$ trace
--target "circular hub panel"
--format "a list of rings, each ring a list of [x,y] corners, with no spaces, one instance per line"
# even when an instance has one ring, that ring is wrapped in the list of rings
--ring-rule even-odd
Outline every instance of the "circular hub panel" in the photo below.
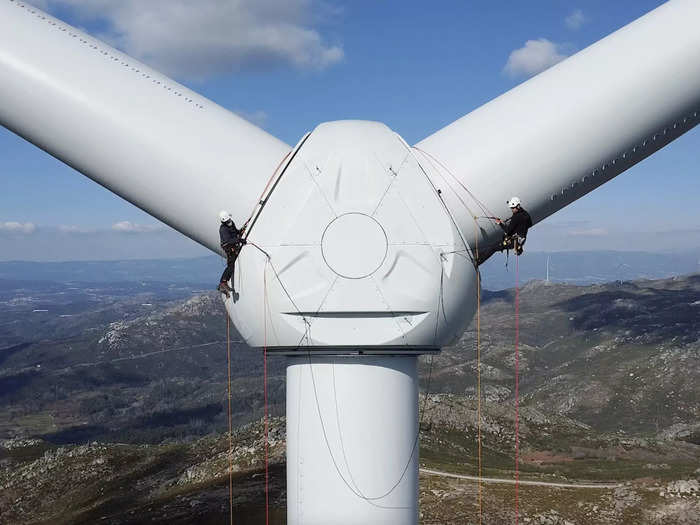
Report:
[[[386,258],[387,250],[387,238],[384,229],[373,217],[360,213],[347,213],[336,218],[327,225],[322,237],[322,252],[324,260],[331,270],[343,278],[358,279],[369,276],[379,268]]]

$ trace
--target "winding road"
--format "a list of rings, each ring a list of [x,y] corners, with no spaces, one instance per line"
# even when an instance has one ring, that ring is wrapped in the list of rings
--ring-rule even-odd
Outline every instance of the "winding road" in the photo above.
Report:
[[[619,488],[622,484],[618,483],[563,483],[527,480],[519,480],[519,485],[540,486],[562,488],[607,489]],[[419,468],[421,473],[437,476],[474,481],[479,481],[479,477],[475,476],[463,475],[423,468]],[[482,477],[480,481],[487,483],[515,484],[515,479],[493,478]]]

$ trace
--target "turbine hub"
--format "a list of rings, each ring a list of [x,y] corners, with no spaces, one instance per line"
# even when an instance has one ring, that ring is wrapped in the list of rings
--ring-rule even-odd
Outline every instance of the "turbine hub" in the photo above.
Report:
[[[233,282],[240,295],[225,302],[238,330],[249,345],[271,347],[293,355],[302,346],[322,355],[325,348],[337,352],[339,348],[360,349],[364,352],[416,353],[442,347],[460,335],[475,310],[477,281],[471,253],[446,206],[410,147],[395,133],[381,123],[361,121],[342,121],[321,124],[298,144],[290,160],[273,183],[249,229],[249,245],[240,253]]]

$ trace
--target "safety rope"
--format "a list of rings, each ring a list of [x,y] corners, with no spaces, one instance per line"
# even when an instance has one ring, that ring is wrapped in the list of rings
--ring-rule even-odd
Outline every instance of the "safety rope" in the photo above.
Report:
[[[302,346],[307,348],[306,354],[308,361],[317,408],[324,440],[337,474],[352,493],[359,498],[377,507],[388,509],[401,508],[380,505],[373,502],[387,497],[399,486],[405,477],[411,462],[417,450],[420,432],[425,414],[425,409],[430,388],[433,366],[433,359],[431,359],[427,384],[426,397],[424,401],[418,427],[413,444],[411,453],[398,479],[386,493],[378,496],[366,496],[346,479],[342,472],[332,451],[321,412],[319,399],[311,355],[310,344],[309,346],[311,324],[295,302],[291,294],[285,285],[272,261],[270,254],[253,242],[247,241],[249,245],[253,246],[266,256],[266,267],[263,273],[264,283],[264,303],[265,307],[264,316],[265,350],[264,354],[266,357],[267,341],[268,290],[266,277],[268,264],[272,270],[278,283],[294,308],[304,320],[306,326],[305,331],[296,346],[298,351]],[[317,312],[322,308],[323,302]],[[306,340],[306,345],[301,344]]]
[[[306,141],[311,135],[311,133],[307,133],[298,144],[283,157],[278,164],[255,205],[249,217],[244,224],[243,229],[246,229],[250,222],[250,226],[246,231],[243,239],[247,239],[250,231],[256,222],[269,198],[286,169]]]
[[[265,507],[266,525],[269,525],[269,434],[268,411],[268,392],[267,369],[267,310],[268,306],[267,293],[267,285],[266,272],[263,271],[264,292],[263,305],[264,339],[263,355],[264,409],[264,430],[265,452]]]
[[[229,505],[230,525],[233,525],[233,475],[232,456],[233,452],[232,441],[232,405],[231,382],[231,363],[230,340],[230,317],[226,311],[226,330],[227,352],[228,388],[228,442],[229,446],[228,451],[228,461],[229,467],[228,471],[229,481]]]
[[[284,163],[287,158],[292,154],[293,150],[291,150],[285,154],[276,167],[259,197],[257,202],[248,218],[245,222],[242,228],[244,229],[249,223],[253,218],[258,210],[258,207],[264,203],[264,198],[269,188],[275,179],[280,168]]]
[[[478,457],[478,495],[479,525],[483,523],[483,486],[482,431],[481,360],[480,327],[481,281],[479,269],[479,245],[480,229],[478,223],[479,219],[487,219],[492,222],[499,220],[452,172],[448,167],[433,155],[422,149],[415,146],[412,148],[423,153],[434,168],[436,173],[440,174],[433,161],[443,168],[473,200],[485,215],[477,216],[446,178],[442,177],[474,222],[475,233],[474,237],[475,245],[474,256],[472,260],[477,276],[476,347],[477,361],[477,435]],[[449,253],[461,255],[462,251],[458,250]],[[486,247],[491,249],[495,244]],[[442,275],[441,277],[441,293],[442,291]],[[466,242],[463,240],[466,249]],[[447,252],[440,255],[447,255]]]
[[[441,260],[445,260],[443,256],[449,254],[466,255],[476,267],[478,263],[472,253],[470,247],[465,239],[459,226],[449,207],[443,198],[441,190],[436,187],[423,166],[416,156],[415,151],[420,151],[419,149],[409,147],[404,141],[404,145],[408,148],[411,155],[425,176],[427,181],[433,188],[456,229],[464,248],[463,250],[456,250],[449,252],[441,252]],[[466,204],[455,190],[447,183],[450,188],[468,211],[471,217],[473,215]],[[428,159],[431,164],[433,163]]]
[[[479,518],[479,524],[481,525],[483,520],[482,489],[482,427],[481,404],[481,358],[480,335],[480,314],[481,292],[481,285],[480,272],[477,265],[476,271],[477,279],[477,311],[476,315],[477,325],[476,343],[477,355],[477,422],[478,434],[477,438],[478,446],[478,496]],[[475,219],[475,228],[477,229],[475,237],[475,250],[477,262],[479,259],[479,247],[478,243],[479,235],[477,223]]]
[[[411,461],[416,452],[419,437],[425,415],[430,388],[433,365],[433,358],[431,358],[427,387],[418,427],[411,454],[397,482],[384,495],[373,497],[365,496],[358,488],[349,469],[352,485],[346,480],[337,463],[329,443],[321,411],[309,345],[311,324],[296,304],[272,262],[270,254],[251,241],[247,242],[266,256],[266,266],[270,265],[280,286],[298,313],[304,320],[306,328],[297,346],[297,351],[306,338],[307,354],[317,408],[326,445],[337,473],[348,488],[358,497],[376,506],[380,506],[373,502],[389,496],[398,486],[405,476]],[[445,181],[474,220],[476,232],[476,258],[472,260],[477,272],[477,381],[478,415],[479,483],[479,518],[482,523],[482,450],[481,433],[480,330],[480,277],[478,269],[478,239],[479,235],[478,218],[485,218],[493,221],[495,217],[466,187],[463,183],[450,172],[448,168],[433,156],[419,148],[415,148],[440,164],[467,193],[486,215],[480,217],[475,215],[459,194],[445,178]],[[266,495],[266,524],[269,524],[269,513],[268,418],[267,373],[267,324],[268,306],[267,273],[265,268],[263,272],[264,284],[264,346],[263,357],[264,379],[265,458],[266,480],[265,489]],[[256,207],[264,205],[266,193],[276,177],[278,171],[292,152],[289,152],[279,163],[264,190]],[[442,274],[438,310],[442,306],[444,315],[444,305],[442,305]],[[253,210],[245,225],[253,219],[257,210]],[[465,241],[465,252],[470,255],[468,247]],[[338,418],[337,397],[336,399],[336,418]],[[459,254],[455,251],[450,253]]]
[[[413,148],[421,152],[428,157],[433,160],[447,172],[459,185],[473,200],[486,216],[483,218],[495,219],[494,214],[478,199],[474,195],[459,178],[458,179],[447,166],[437,158],[428,152],[414,145]],[[470,211],[471,216],[475,217],[475,215]],[[462,204],[469,209],[462,200]],[[439,169],[435,171],[439,173]],[[452,187],[448,182],[448,186]]]
[[[516,282],[515,291],[515,381],[515,524],[518,525],[519,515],[519,420],[519,258],[516,254],[516,265],[515,278]]]
[[[434,172],[438,174],[453,193],[470,217],[476,222],[480,219],[488,219],[494,228],[501,219],[493,214],[469,189],[448,167],[435,156],[420,148],[414,146],[410,149],[421,152],[433,168]],[[438,166],[442,168],[463,190],[477,205],[484,215],[476,215],[465,201],[457,190],[442,173]],[[468,255],[476,268],[480,263],[477,256],[475,259],[466,247],[466,241],[462,239],[465,246],[465,250],[457,250],[450,252],[442,252],[445,254]],[[493,253],[493,249],[501,246],[501,240],[482,245],[482,252],[488,254]],[[416,160],[430,182],[431,179],[416,157]],[[449,210],[439,190],[435,188],[438,192],[439,197]],[[478,227],[477,228],[477,235],[479,234]]]
[[[380,505],[374,502],[385,498],[392,494],[401,483],[405,477],[418,447],[419,436],[422,425],[428,393],[427,390],[422,414],[420,418],[418,428],[413,443],[411,453],[400,475],[397,480],[385,493],[375,496],[368,496],[363,494],[360,490],[355,488],[342,473],[334,454],[327,435],[326,428],[321,411],[315,376],[311,359],[311,351],[307,349],[307,354],[316,404],[324,440],[336,472],[348,489],[357,497],[367,502],[376,507],[387,509],[397,509],[406,507],[399,507]],[[428,389],[432,373],[432,357],[428,382]],[[352,477],[351,473],[348,474]]]
[[[424,398],[420,415],[417,433],[413,444],[412,453],[399,479],[394,485],[382,498],[390,495],[401,482],[405,476],[415,451],[418,446],[418,441],[426,411],[426,407],[429,396],[433,366],[434,354],[430,355],[430,363]],[[403,507],[391,507],[374,503],[377,498],[369,498],[362,493],[354,479],[346,454],[342,436],[342,432],[338,432],[343,456],[350,479],[362,498],[370,504],[378,508],[388,509],[405,508]],[[336,415],[336,422],[340,431],[340,421],[335,380],[334,367],[333,370],[333,384],[335,401]]]

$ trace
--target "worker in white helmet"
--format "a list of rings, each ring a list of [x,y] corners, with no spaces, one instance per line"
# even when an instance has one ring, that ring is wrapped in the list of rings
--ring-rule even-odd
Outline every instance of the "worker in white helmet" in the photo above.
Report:
[[[517,197],[512,197],[507,203],[512,213],[511,217],[505,221],[497,218],[496,221],[504,231],[504,236],[500,251],[513,249],[518,256],[522,254],[528,230],[533,224],[530,215],[521,205],[521,200]]]
[[[222,275],[217,290],[229,297],[229,293],[235,293],[232,281],[229,287],[229,282],[233,275],[235,267],[235,262],[242,247],[246,242],[243,236],[245,229],[245,224],[241,229],[237,229],[230,213],[226,211],[221,211],[219,215],[221,224],[219,229],[221,246],[227,258],[227,266]]]

